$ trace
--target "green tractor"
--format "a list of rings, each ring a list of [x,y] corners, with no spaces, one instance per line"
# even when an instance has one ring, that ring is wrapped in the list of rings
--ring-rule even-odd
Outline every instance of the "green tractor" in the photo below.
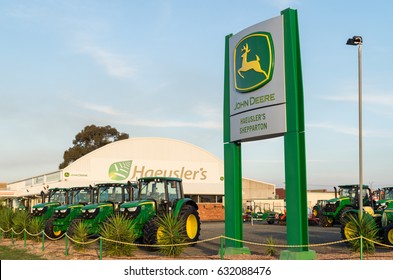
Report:
[[[328,227],[333,226],[334,223],[343,223],[343,213],[349,210],[359,208],[359,185],[342,185],[338,186],[339,190],[337,196],[337,188],[335,188],[335,198],[326,201],[326,203],[322,210],[322,214],[319,221],[320,225],[324,227]],[[373,204],[371,197],[371,191],[369,187],[363,184],[363,206],[369,206]]]
[[[391,204],[380,212],[374,211],[373,207],[369,206],[363,207],[363,215],[370,215],[374,220],[376,226],[378,230],[379,238],[386,244],[392,246],[393,244],[393,204]],[[350,224],[354,221],[348,217],[351,215],[357,217],[359,214],[359,210],[352,209],[345,212],[344,215],[343,221],[341,225],[341,235],[344,240],[352,238],[354,233],[353,230],[354,226]]]
[[[198,240],[200,235],[200,219],[196,202],[189,198],[184,197],[182,181],[180,178],[156,177],[146,177],[138,179],[138,197],[136,201],[127,202],[120,205],[120,212],[127,217],[134,220],[134,224],[133,228],[136,239],[145,244],[156,244],[160,239],[160,231],[157,222],[159,216],[171,212],[179,219],[183,220],[183,231],[186,237],[186,242],[194,242]]]
[[[100,235],[100,225],[105,222],[119,210],[119,206],[126,201],[129,201],[133,199],[134,186],[136,186],[129,182],[127,184],[117,183],[108,183],[95,185],[96,197],[95,203],[86,205],[81,208],[81,215],[72,220],[67,231],[68,235],[72,237],[74,235],[79,223],[83,222],[87,227],[89,236]]]
[[[32,214],[34,219],[38,219],[44,226],[47,220],[51,218],[55,210],[58,206],[70,203],[70,197],[69,193],[70,189],[68,188],[50,188],[47,195],[43,192],[41,192],[42,199],[42,203],[36,204],[32,207]],[[44,202],[46,197],[48,197],[48,202]]]
[[[94,202],[94,189],[91,185],[87,187],[75,187],[69,189],[70,204],[61,205],[55,208],[54,213],[46,222],[45,227],[45,233],[48,237],[52,238],[56,238],[63,235],[67,230],[72,220],[81,216],[83,207]]]
[[[379,190],[379,198],[375,203],[375,209],[377,213],[382,213],[385,208],[389,207],[389,206],[393,201],[393,187],[385,187]]]

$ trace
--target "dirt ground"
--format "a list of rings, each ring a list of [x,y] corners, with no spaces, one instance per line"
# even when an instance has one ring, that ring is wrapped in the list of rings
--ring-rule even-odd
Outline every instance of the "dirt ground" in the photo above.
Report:
[[[20,249],[25,249],[29,252],[49,260],[100,260],[100,254],[98,245],[94,244],[83,251],[79,251],[71,245],[69,243],[67,255],[65,249],[66,247],[65,240],[51,241],[45,241],[44,246],[44,250],[42,250],[42,244],[43,243],[31,240],[27,240],[25,245],[23,240],[14,240],[14,245],[10,239],[1,239],[0,245],[5,246],[9,246]],[[359,260],[359,253],[353,253],[348,250],[341,252],[325,252],[318,250],[316,255],[318,260]],[[106,260],[123,259],[146,259],[150,260],[165,259],[174,259],[159,255],[158,252],[149,252],[139,248],[135,250],[134,255],[129,257],[115,257],[107,256],[103,253],[102,259]],[[279,249],[276,256],[269,256],[261,254],[225,256],[226,260],[279,260]],[[376,253],[363,256],[364,260],[393,260],[393,250],[382,250],[378,249]],[[197,255],[183,254],[175,259],[196,260],[205,259],[209,260],[220,259],[220,255]]]

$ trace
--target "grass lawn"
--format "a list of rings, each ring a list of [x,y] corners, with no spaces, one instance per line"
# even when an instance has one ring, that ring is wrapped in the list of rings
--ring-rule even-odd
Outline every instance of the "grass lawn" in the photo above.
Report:
[[[45,259],[41,257],[30,253],[23,249],[19,249],[13,248],[10,246],[0,246],[0,260],[43,260]]]

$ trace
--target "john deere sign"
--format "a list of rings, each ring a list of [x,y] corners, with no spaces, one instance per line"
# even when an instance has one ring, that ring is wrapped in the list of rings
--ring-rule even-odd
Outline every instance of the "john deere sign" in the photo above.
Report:
[[[226,36],[225,49],[224,110],[223,114],[224,120],[224,159],[225,211],[226,220],[225,229],[226,236],[243,241],[242,200],[242,161],[241,148],[242,142],[258,140],[280,136],[284,136],[285,169],[287,224],[287,245],[296,245],[287,250],[282,251],[280,258],[285,259],[315,259],[315,251],[308,250],[308,235],[306,161],[305,146],[304,101],[302,79],[297,14],[297,10],[285,9],[279,16],[252,26],[234,35],[230,34]],[[225,248],[221,248],[219,253],[232,254],[243,254],[250,253],[249,249],[240,242],[226,240]]]
[[[283,134],[286,130],[285,121],[285,95],[283,61],[283,32],[282,17],[280,16],[264,22],[254,25],[234,35],[229,39],[230,51],[232,55],[230,55],[230,82],[231,86],[230,91],[230,113],[231,141],[248,141],[278,136]]]

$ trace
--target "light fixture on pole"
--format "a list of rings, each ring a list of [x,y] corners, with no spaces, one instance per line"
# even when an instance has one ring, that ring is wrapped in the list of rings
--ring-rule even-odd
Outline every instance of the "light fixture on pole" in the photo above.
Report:
[[[359,98],[358,96],[359,118],[359,211],[359,218],[362,219],[363,207],[363,163],[362,140],[362,48],[363,40],[361,36],[354,36],[348,39],[346,44],[349,45],[358,46],[358,87],[359,93],[358,91]]]

